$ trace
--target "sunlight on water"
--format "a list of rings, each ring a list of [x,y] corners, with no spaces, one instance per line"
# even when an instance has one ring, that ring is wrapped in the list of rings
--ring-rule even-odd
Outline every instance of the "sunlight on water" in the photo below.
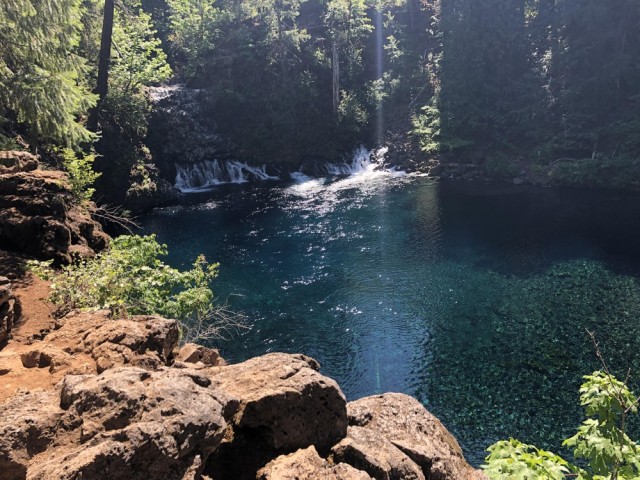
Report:
[[[584,328],[596,331],[613,366],[640,372],[640,244],[639,195],[630,194],[437,184],[425,178],[377,169],[362,162],[351,174],[315,179],[294,173],[293,182],[272,186],[230,187],[211,193],[205,205],[165,209],[143,219],[144,228],[169,245],[171,264],[187,267],[200,252],[222,265],[214,291],[249,316],[252,329],[219,346],[227,359],[234,362],[272,351],[302,352],[319,360],[324,373],[337,379],[349,399],[392,390],[415,395],[456,434],[470,460],[478,465],[491,441],[512,436],[553,449],[581,420],[576,394],[582,375],[597,367]]]

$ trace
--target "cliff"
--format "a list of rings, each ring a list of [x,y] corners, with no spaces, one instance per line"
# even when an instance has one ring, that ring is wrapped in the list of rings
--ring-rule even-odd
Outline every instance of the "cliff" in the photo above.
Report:
[[[174,321],[152,316],[110,319],[105,312],[83,313],[75,312],[32,335],[26,323],[0,353],[2,419],[0,423],[0,469],[2,480],[35,479],[260,479],[264,480],[287,479],[479,479],[485,476],[468,465],[457,442],[435,417],[414,399],[403,394],[391,393],[347,402],[336,381],[322,375],[317,361],[305,356],[275,353],[227,366],[216,351],[192,344],[178,348],[178,325]]]

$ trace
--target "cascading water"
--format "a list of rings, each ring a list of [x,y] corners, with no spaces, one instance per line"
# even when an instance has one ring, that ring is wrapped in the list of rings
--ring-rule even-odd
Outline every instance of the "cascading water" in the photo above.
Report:
[[[374,151],[370,151],[363,146],[361,146],[355,150],[351,163],[333,164],[326,164],[325,167],[328,174],[336,176],[352,175],[356,175],[377,170],[382,169],[382,160],[388,149],[384,148]]]
[[[252,181],[275,180],[279,180],[279,177],[270,176],[266,171],[266,164],[261,167],[257,167],[236,161],[209,160],[190,164],[176,164],[176,172],[175,187],[183,193],[194,192],[208,189],[217,185],[233,183],[237,184],[246,183]]]

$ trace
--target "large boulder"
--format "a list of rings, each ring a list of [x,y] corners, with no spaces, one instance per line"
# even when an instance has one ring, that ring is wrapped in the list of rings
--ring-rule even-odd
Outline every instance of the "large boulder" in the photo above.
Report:
[[[69,189],[67,177],[60,171],[48,171],[32,168],[35,159],[9,156],[17,152],[0,152],[0,223],[0,245],[11,250],[24,253],[44,260],[53,259],[62,263],[69,263],[73,255],[90,256],[107,246],[109,237],[103,232],[100,224],[93,220],[85,208],[78,205]]]
[[[407,395],[395,393],[368,397],[348,403],[349,424],[367,429],[386,439],[403,452],[423,469],[425,477],[430,480],[455,480],[459,479],[478,480],[487,478],[481,471],[473,469],[465,460],[461,448],[456,440],[435,416],[430,413],[415,399]]]
[[[209,368],[213,388],[222,390],[230,398],[228,419],[233,428],[215,455],[211,457],[206,472],[216,480],[243,480],[255,479],[257,471],[275,457],[314,445],[322,454],[327,451],[346,434],[347,423],[345,398],[336,382],[320,374],[318,362],[303,355],[273,353],[235,365]]]
[[[38,157],[28,152],[20,151],[0,151],[0,174],[7,173],[12,173],[32,171],[37,169],[39,165]]]
[[[211,381],[194,370],[166,368],[153,372],[138,368],[128,367],[108,370],[100,375],[66,376],[62,384],[58,405],[65,411],[62,417],[66,430],[57,432],[57,439],[67,439],[64,444],[31,461],[27,473],[29,479],[77,479],[92,478],[145,480],[149,478],[183,479],[199,478],[206,459],[218,446],[222,440],[227,426],[223,416],[224,405],[228,402],[222,393],[208,388]]]
[[[53,345],[72,355],[83,353],[89,355],[96,363],[96,368],[98,373],[115,366],[126,365],[155,369],[161,366],[169,364],[179,340],[179,328],[176,321],[154,316],[134,316],[122,319],[111,319],[107,311],[97,312],[74,312],[66,316],[62,327],[47,336],[44,343]],[[42,344],[33,348],[42,349]]]
[[[421,468],[383,436],[373,430],[355,426],[349,426],[347,436],[332,448],[333,456],[336,461],[346,463],[366,472],[377,480],[426,480]]]
[[[326,460],[320,457],[314,447],[311,446],[305,449],[301,449],[294,453],[281,456],[272,461],[259,471],[257,475],[257,480],[371,480],[371,477],[364,472],[356,469],[347,464],[341,463],[334,465],[329,464]]]

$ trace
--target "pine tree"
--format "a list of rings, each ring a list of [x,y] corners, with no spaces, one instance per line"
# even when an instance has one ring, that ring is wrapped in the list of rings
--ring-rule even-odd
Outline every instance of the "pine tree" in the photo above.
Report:
[[[10,119],[26,126],[32,145],[46,140],[74,146],[92,139],[92,135],[79,121],[94,103],[95,98],[83,82],[87,62],[76,53],[80,39],[82,10],[81,0],[0,0],[0,119]]]

